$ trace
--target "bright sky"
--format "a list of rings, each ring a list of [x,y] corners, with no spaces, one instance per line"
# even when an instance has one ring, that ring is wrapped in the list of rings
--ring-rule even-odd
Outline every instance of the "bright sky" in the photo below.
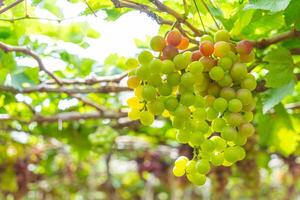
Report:
[[[157,34],[159,27],[157,23],[142,13],[136,11],[132,11],[123,15],[116,21],[105,21],[106,14],[103,12],[98,12],[96,18],[94,15],[78,17],[71,20],[63,21],[62,24],[67,24],[78,21],[79,22],[83,22],[88,21],[91,26],[101,34],[100,38],[96,39],[88,39],[87,41],[90,45],[90,47],[86,49],[78,48],[78,46],[73,44],[62,42],[58,42],[58,47],[67,50],[71,53],[78,54],[84,57],[92,58],[102,63],[106,57],[113,53],[118,53],[118,55],[127,57],[134,56],[139,51],[135,45],[134,39],[145,40],[147,35],[149,36]],[[63,8],[63,12],[66,18],[77,16],[86,9],[86,4],[71,4],[64,0],[59,0],[56,4]],[[45,61],[57,69],[64,67],[64,63],[52,58],[49,58]],[[53,18],[53,15],[42,9],[36,9],[38,16],[44,17]],[[45,40],[49,39],[39,37],[39,39]]]

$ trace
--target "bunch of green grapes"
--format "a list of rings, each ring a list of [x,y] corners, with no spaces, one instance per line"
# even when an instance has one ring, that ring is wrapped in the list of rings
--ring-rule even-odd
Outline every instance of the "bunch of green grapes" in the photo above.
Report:
[[[170,118],[173,126],[178,131],[176,137],[177,141],[189,145],[194,148],[194,156],[192,160],[182,156],[177,159],[173,171],[174,175],[179,177],[186,174],[188,180],[197,185],[205,184],[206,176],[212,166],[229,166],[245,157],[245,151],[242,146],[247,142],[247,138],[253,134],[255,129],[251,122],[253,118],[252,110],[256,107],[252,92],[256,87],[256,81],[253,75],[248,72],[246,63],[252,62],[254,58],[252,43],[246,40],[235,43],[231,41],[229,33],[224,30],[217,31],[213,37],[208,35],[202,36],[199,46],[199,50],[193,52],[184,51],[189,45],[189,41],[174,29],[166,37],[156,36],[152,38],[150,45],[153,50],[159,52],[159,56],[154,56],[150,51],[144,51],[140,53],[137,60],[130,58],[126,64],[136,67],[128,78],[128,86],[133,89],[135,96],[128,99],[127,103],[131,109],[127,116],[133,120],[139,120],[144,125],[148,126],[152,124],[156,116],[162,116]]]
[[[110,151],[113,146],[115,140],[118,135],[118,134],[115,130],[108,126],[104,126],[106,127],[100,127],[93,133],[88,136],[88,138],[92,145],[92,147],[96,152],[101,153],[105,153]]]

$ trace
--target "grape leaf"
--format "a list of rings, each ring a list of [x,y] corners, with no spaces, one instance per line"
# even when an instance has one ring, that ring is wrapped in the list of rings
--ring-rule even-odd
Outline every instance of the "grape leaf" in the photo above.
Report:
[[[264,57],[263,61],[269,63],[265,65],[265,69],[269,70],[268,71],[266,75],[266,85],[267,87],[276,88],[280,87],[289,83],[290,83],[290,81],[294,79],[294,76],[293,71],[294,65],[292,57],[290,53],[287,49],[281,48],[282,49],[277,49],[270,52]]]
[[[290,1],[290,0],[255,0],[249,0],[249,4],[246,5],[244,9],[246,10],[251,9],[255,9],[268,10],[274,12],[282,11],[283,10],[289,5]],[[295,0],[297,1],[299,0]]]
[[[267,112],[276,105],[281,102],[282,99],[286,96],[292,94],[295,84],[293,80],[286,85],[285,85],[278,88],[269,89],[265,94],[266,94],[266,96],[263,100],[263,113],[265,114]]]
[[[290,25],[294,23],[297,30],[300,30],[300,14],[299,9],[300,11],[300,5],[299,0],[291,0],[290,4],[289,5],[284,12],[285,20],[288,25]]]
[[[234,36],[236,36],[240,34],[245,27],[247,27],[247,26],[250,22],[254,13],[254,10],[248,10],[250,11],[245,11],[241,13],[239,17],[234,24],[233,29],[232,27],[231,34]]]

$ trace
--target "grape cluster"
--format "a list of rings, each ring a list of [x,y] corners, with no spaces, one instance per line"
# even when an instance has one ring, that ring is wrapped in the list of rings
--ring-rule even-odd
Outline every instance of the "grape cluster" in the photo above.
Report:
[[[192,52],[185,50],[189,45],[189,41],[176,30],[171,30],[166,37],[156,36],[152,38],[150,45],[153,50],[160,53],[156,58],[150,51],[144,51],[140,53],[136,62],[130,61],[138,67],[128,76],[128,87],[134,89],[134,97],[129,98],[127,102],[131,109],[127,116],[133,120],[139,119],[142,124],[147,126],[152,124],[156,116],[162,115],[171,119],[173,127],[177,129],[176,140],[181,143],[186,143],[194,148],[194,157],[190,161],[187,157],[181,156],[176,160],[173,170],[173,174],[179,177],[185,174],[189,181],[197,185],[203,185],[206,179],[206,175],[210,170],[211,166],[229,166],[245,157],[245,151],[242,146],[246,143],[248,137],[254,133],[255,129],[251,122],[253,118],[252,110],[256,107],[252,92],[256,87],[256,81],[253,75],[248,72],[246,63],[252,62],[254,58],[252,43],[246,40],[235,43],[230,40],[230,34],[225,30],[220,30],[215,33],[214,37],[207,35],[202,36],[199,46],[199,50]]]
[[[118,135],[118,134],[115,130],[108,126],[103,127],[101,126],[93,133],[88,136],[88,138],[90,142],[92,145],[93,150],[98,153],[105,153],[110,151],[116,138]]]

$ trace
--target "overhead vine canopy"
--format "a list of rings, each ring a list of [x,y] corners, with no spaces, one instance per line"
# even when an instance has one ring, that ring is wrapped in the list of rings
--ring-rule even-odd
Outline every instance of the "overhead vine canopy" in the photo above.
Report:
[[[300,109],[300,4],[298,0],[229,0],[71,0],[47,0],[41,1],[9,0],[0,2],[0,193],[0,199],[144,199],[148,195],[154,199],[194,199],[210,195],[212,199],[227,199],[256,198],[266,196],[271,199],[293,199],[299,192],[297,185],[300,167],[296,159],[299,153]],[[245,159],[229,167],[213,167],[208,176],[211,182],[200,188],[189,184],[185,178],[175,179],[171,173],[174,160],[179,155],[193,156],[193,152],[187,145],[176,142],[176,131],[168,117],[157,117],[153,125],[149,127],[144,126],[137,120],[132,120],[127,117],[129,110],[125,100],[135,93],[126,83],[132,70],[123,54],[114,51],[106,58],[107,52],[101,52],[108,47],[95,48],[92,44],[101,40],[103,29],[97,22],[116,23],[132,13],[135,18],[146,17],[158,24],[158,35],[165,37],[170,30],[177,30],[190,41],[186,51],[199,51],[199,43],[203,35],[213,35],[219,30],[227,30],[230,34],[232,42],[247,40],[251,42],[255,56],[254,61],[247,64],[247,69],[255,78],[257,86],[253,93],[256,104],[254,118],[255,134],[249,138],[245,147],[247,155]],[[135,39],[136,52],[151,51],[149,39],[155,35]],[[278,175],[278,168],[283,177],[270,182],[270,178]],[[134,22],[127,20],[120,35],[125,34],[127,25]],[[130,51],[128,46],[118,46],[120,50]],[[148,26],[149,21],[145,21],[145,27],[135,27],[142,30]],[[247,192],[233,191],[234,188],[247,190]],[[117,38],[110,38],[111,42]]]

